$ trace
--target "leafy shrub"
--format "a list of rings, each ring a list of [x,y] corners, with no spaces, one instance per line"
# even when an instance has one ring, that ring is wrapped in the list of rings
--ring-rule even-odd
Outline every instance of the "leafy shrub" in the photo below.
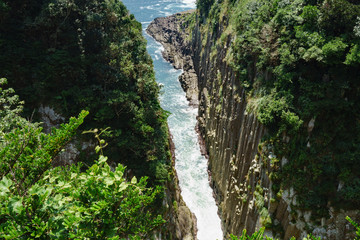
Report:
[[[360,48],[359,44],[356,44],[352,46],[348,54],[347,53],[345,64],[350,65],[355,65],[360,63]]]
[[[359,15],[360,11],[360,6],[357,4],[353,4],[346,0],[325,0],[322,4],[320,8],[320,15],[319,22],[320,26],[327,34],[332,36],[344,34],[352,34],[353,29],[355,25],[356,20]]]
[[[125,168],[120,163],[113,171],[107,163],[107,157],[100,155],[99,159],[85,172],[81,172],[81,164],[68,167],[62,167],[52,168],[51,164],[53,159],[58,156],[65,144],[69,142],[88,113],[84,111],[76,118],[71,118],[69,124],[64,124],[58,129],[53,129],[51,134],[44,134],[38,123],[31,123],[19,116],[21,109],[17,96],[13,94],[13,90],[0,88],[0,94],[2,98],[0,108],[0,126],[5,126],[0,131],[0,234],[3,239],[85,239],[89,238],[102,239],[118,239],[122,238],[135,239],[143,239],[150,235],[152,230],[164,223],[161,217],[151,212],[155,209],[152,205],[161,189],[158,187],[154,189],[146,188],[146,178],[141,178],[139,182],[134,176],[129,183],[125,177]],[[10,115],[15,120],[11,126],[5,124]],[[105,142],[98,138],[100,144],[98,149],[102,151]]]
[[[20,195],[17,192],[17,184],[5,175],[2,179],[0,185],[2,191],[0,209],[0,233],[6,239],[28,239],[29,237],[47,239],[83,239],[88,238],[105,239],[136,238],[143,238],[151,234],[153,229],[163,223],[161,216],[153,216],[150,212],[150,205],[160,191],[146,188],[146,179],[142,178],[138,183],[135,177],[128,183],[124,178],[124,167],[119,164],[113,172],[106,162],[106,157],[100,156],[99,161],[92,166],[85,172],[80,172],[80,166],[60,167],[46,171],[41,179]]]
[[[274,240],[274,238],[266,236],[264,236],[265,228],[261,228],[261,229],[257,231],[250,236],[251,235],[247,235],[247,231],[245,230],[243,230],[243,232],[241,236],[238,236],[230,235],[230,240]],[[305,240],[321,240],[321,238],[319,237],[314,237],[314,236],[310,234],[305,238],[302,239]],[[293,237],[289,239],[291,240],[295,240],[297,238]]]
[[[343,39],[337,38],[333,40],[326,43],[322,48],[322,54],[323,52],[325,62],[331,64],[344,62],[345,58],[345,50],[347,49],[348,45],[341,40]]]
[[[308,5],[304,7],[303,10],[302,14],[300,15],[303,19],[304,23],[303,27],[311,31],[318,29],[318,20],[320,12],[317,6]]]

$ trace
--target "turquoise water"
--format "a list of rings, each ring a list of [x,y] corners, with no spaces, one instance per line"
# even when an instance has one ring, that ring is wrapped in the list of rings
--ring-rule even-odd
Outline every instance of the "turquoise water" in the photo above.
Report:
[[[166,16],[179,12],[195,8],[195,0],[122,0],[128,9],[135,15],[136,19],[142,23],[143,29],[143,33],[148,42],[148,51],[154,62],[157,82],[163,86],[160,101],[163,108],[171,113],[168,122],[170,130],[172,134],[176,149],[175,153],[176,157],[176,162],[175,166],[179,178],[179,182],[183,198],[190,209],[197,217],[198,237],[199,240],[210,240],[223,239],[222,234],[220,219],[216,212],[218,210],[213,197],[213,192],[209,185],[207,169],[207,160],[201,155],[196,133],[194,129],[196,124],[197,109],[188,105],[188,102],[178,80],[178,76],[181,74],[181,70],[176,70],[167,62],[161,56],[162,46],[145,33],[145,29],[154,18]]]

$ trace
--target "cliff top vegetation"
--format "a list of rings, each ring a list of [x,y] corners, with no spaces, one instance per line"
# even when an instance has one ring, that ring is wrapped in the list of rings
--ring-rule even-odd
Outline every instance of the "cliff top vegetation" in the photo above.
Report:
[[[170,157],[167,145],[167,130],[166,123],[167,113],[161,109],[158,99],[159,89],[156,83],[151,59],[146,50],[146,42],[141,33],[142,27],[128,11],[120,0],[96,0],[86,1],[58,0],[54,1],[46,0],[36,1],[0,0],[0,70],[1,76],[8,79],[9,84],[25,102],[23,115],[29,117],[34,113],[34,120],[40,120],[36,112],[40,105],[48,105],[52,107],[65,118],[76,115],[83,109],[89,111],[89,116],[81,127],[81,130],[94,128],[103,129],[110,128],[108,134],[103,136],[109,145],[105,151],[110,158],[110,162],[123,162],[138,176],[149,175],[152,182],[162,182],[168,179],[168,164]],[[83,153],[80,157],[83,162],[90,159]]]

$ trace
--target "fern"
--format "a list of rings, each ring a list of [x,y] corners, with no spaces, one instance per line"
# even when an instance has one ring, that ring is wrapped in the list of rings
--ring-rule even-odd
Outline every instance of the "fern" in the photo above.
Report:
[[[356,231],[356,236],[354,240],[360,240],[360,224],[355,222],[356,221],[354,221],[348,216],[346,216],[346,220],[348,221],[355,227]]]

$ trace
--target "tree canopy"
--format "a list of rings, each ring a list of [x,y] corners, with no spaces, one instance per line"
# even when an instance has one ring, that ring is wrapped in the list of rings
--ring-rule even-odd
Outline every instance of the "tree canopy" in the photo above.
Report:
[[[150,175],[152,181],[163,181],[167,179],[169,153],[167,146],[166,112],[161,109],[158,99],[159,88],[156,84],[151,57],[146,53],[146,42],[142,35],[141,25],[119,0],[92,0],[88,1],[56,0],[27,1],[19,0],[2,0],[0,4],[1,15],[0,20],[0,73],[9,80],[9,84],[25,102],[24,116],[28,116],[43,103],[49,105],[66,118],[75,115],[84,109],[90,112],[89,116],[81,129],[110,127],[111,132],[105,137],[110,146],[105,150],[111,161],[123,162],[139,176]]]

